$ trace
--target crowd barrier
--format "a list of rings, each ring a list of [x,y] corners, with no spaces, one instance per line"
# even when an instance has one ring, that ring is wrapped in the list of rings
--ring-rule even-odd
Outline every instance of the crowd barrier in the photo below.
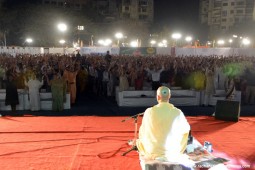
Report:
[[[117,102],[118,106],[124,106],[128,107],[137,106],[145,107],[152,106],[156,104],[157,104],[156,95],[156,91],[154,91],[149,88],[147,88],[143,90],[135,90],[134,87],[131,87],[127,90],[123,91],[119,91],[119,87],[116,87],[115,92],[115,98]],[[182,89],[178,87],[171,87],[171,97],[169,101],[171,103],[176,106],[199,106],[204,104],[204,95],[205,95],[204,91],[202,91]],[[215,106],[217,102],[217,100],[225,100],[225,98],[226,94],[224,90],[216,90],[216,94],[209,96],[209,105]],[[236,91],[234,101],[238,101],[241,102],[241,91]]]
[[[134,87],[130,87],[128,90],[124,91],[119,91],[119,87],[116,87],[115,93],[116,97],[116,99],[118,106],[149,106],[154,105],[157,101],[155,97],[156,92],[151,90],[151,88],[142,88],[145,90],[135,90]]]
[[[11,110],[11,106],[7,106],[5,105],[6,91],[5,89],[0,89],[0,110]],[[22,89],[18,89],[18,95],[19,101],[19,105],[16,105],[16,110],[24,110],[24,90]]]
[[[120,55],[122,51],[139,51],[139,56],[140,54],[145,55],[162,55],[183,56],[210,56],[214,55],[221,56],[248,56],[253,57],[255,52],[255,48],[198,48],[192,48],[170,47],[135,47],[137,48],[124,47],[118,48],[120,47],[82,47],[78,50],[80,50],[80,54],[85,55],[96,54],[105,55],[106,51],[110,51],[110,54],[115,55]],[[56,54],[60,53],[61,54],[75,54],[77,50],[76,48],[56,48],[34,47],[6,47],[0,46],[0,53],[7,53],[16,56],[16,54]],[[152,53],[143,53],[144,51],[148,52],[156,51]],[[135,55],[131,52],[130,52],[130,55]],[[146,48],[150,50],[142,50]]]
[[[156,95],[156,91],[146,89],[144,90],[136,90],[132,87],[127,90],[123,91],[119,91],[119,87],[116,87],[116,99],[118,106],[152,106],[156,104],[157,104]],[[171,94],[170,103],[174,104],[176,106],[196,106],[200,105],[200,93],[199,91],[191,90],[183,90],[179,88],[171,88]]]
[[[20,104],[16,106],[16,110],[30,110],[30,105],[28,92],[26,90],[22,89],[18,89],[19,103]],[[40,98],[41,110],[52,110],[52,94],[50,93],[45,92],[41,92],[40,94]],[[0,110],[11,110],[11,106],[6,106],[5,103],[6,90],[4,89],[0,89]],[[70,95],[68,92],[66,95],[66,100],[64,104],[64,109],[71,109],[70,99]]]

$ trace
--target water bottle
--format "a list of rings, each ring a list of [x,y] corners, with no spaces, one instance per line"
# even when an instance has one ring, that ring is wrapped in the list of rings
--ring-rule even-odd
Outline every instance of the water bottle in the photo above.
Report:
[[[212,152],[213,152],[212,148],[212,144],[210,142],[206,141],[204,143],[204,149],[211,153]]]

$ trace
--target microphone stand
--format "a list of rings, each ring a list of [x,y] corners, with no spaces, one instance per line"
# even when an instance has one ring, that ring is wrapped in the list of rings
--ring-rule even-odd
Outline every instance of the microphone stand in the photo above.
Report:
[[[134,115],[123,120],[120,122],[124,122],[132,118],[134,119],[135,127],[134,135],[134,139],[133,140],[129,140],[128,143],[130,145],[131,145],[133,146],[121,155],[124,156],[130,152],[134,150],[138,150],[135,144],[135,142],[137,138],[137,130],[138,132],[137,123],[138,117],[143,115],[145,113],[140,113],[135,115]]]

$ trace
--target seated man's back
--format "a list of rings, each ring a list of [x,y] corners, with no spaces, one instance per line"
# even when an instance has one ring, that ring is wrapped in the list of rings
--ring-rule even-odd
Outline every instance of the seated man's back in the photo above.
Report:
[[[170,89],[163,86],[158,89],[157,94],[157,99],[159,104],[147,109],[145,112],[139,132],[139,140],[137,140],[137,145],[140,155],[150,159],[155,159],[159,157],[169,158],[174,157],[184,152],[187,144],[188,135],[190,128],[188,123],[181,110],[175,107],[168,102],[170,97]]]

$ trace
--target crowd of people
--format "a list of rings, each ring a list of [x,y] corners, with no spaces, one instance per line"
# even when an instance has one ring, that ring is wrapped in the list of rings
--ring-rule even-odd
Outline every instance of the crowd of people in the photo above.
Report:
[[[69,92],[71,97],[71,104],[76,103],[76,93],[82,94],[87,91],[99,96],[114,96],[116,86],[119,86],[120,91],[126,90],[130,87],[134,87],[137,90],[141,90],[146,87],[156,90],[162,85],[169,87],[177,86],[186,89],[205,90],[206,97],[204,105],[208,105],[208,96],[215,94],[215,89],[225,89],[227,94],[226,99],[232,100],[235,89],[242,91],[244,104],[254,104],[255,90],[255,58],[244,56],[178,56],[178,57],[167,55],[141,56],[115,55],[111,55],[108,51],[106,55],[86,55],[74,54],[70,55],[52,54],[40,54],[36,55],[24,54],[17,55],[13,57],[7,54],[0,54],[0,88],[6,89],[6,105],[11,105],[14,112],[15,106],[19,103],[17,95],[17,89],[27,89],[29,93],[31,110],[35,111],[40,110],[39,97],[39,92],[52,92],[53,98],[53,110],[60,111],[63,109],[63,103],[65,100],[66,92]]]

